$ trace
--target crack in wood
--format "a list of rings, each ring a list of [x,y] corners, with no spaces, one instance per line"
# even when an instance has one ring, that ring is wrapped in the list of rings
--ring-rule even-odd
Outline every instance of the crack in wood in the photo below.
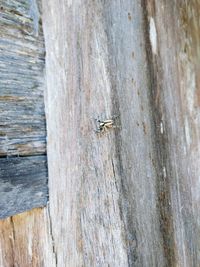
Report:
[[[58,255],[57,251],[54,237],[53,232],[52,220],[51,216],[50,205],[48,201],[47,206],[47,213],[49,229],[49,233],[51,238],[52,250],[55,260],[55,266],[58,267]]]

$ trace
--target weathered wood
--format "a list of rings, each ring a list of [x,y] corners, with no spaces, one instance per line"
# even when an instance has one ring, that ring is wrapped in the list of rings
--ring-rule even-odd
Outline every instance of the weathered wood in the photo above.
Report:
[[[31,211],[20,214],[0,221],[0,266],[3,267],[30,267],[28,266],[37,267],[56,267],[55,259],[53,251],[53,242],[51,234],[51,230],[48,223],[49,221],[48,209],[40,209],[38,208]]]
[[[151,93],[151,103],[155,125],[154,137],[157,144],[157,148],[158,154],[156,166],[160,174],[156,185],[157,189],[158,205],[160,216],[160,227],[163,239],[163,245],[167,262],[167,266],[199,266],[200,262],[200,241],[199,237],[200,233],[200,193],[199,188],[200,180],[200,144],[199,140],[200,132],[200,104],[199,99],[200,85],[199,81],[200,67],[200,23],[199,19],[200,15],[200,2],[196,0],[188,1],[161,1],[157,0],[144,2],[149,28],[149,37],[152,53],[148,49],[148,55],[150,75]]]
[[[46,205],[47,201],[48,194],[47,185],[47,175],[46,156],[33,156],[35,157],[15,158],[0,158],[0,218],[4,218],[30,209],[36,207],[41,207]]]
[[[139,1],[128,0],[124,1],[66,1],[44,0],[44,14],[43,18],[46,50],[47,90],[47,110],[48,155],[50,202],[50,210],[57,263],[58,266],[163,266],[165,262],[162,235],[160,231],[156,186],[158,179],[153,163],[157,158],[154,146],[154,135],[152,126],[151,109],[149,99],[148,72],[145,54],[145,43],[143,25],[143,9]],[[93,118],[109,119],[116,115],[120,116],[116,120],[116,128],[99,135],[94,131]]]
[[[46,141],[45,121],[43,92],[44,86],[44,41],[39,10],[39,1],[34,0],[26,1],[14,1],[1,0],[0,5],[0,94],[0,109],[1,113],[0,120],[0,157],[10,155],[27,155],[44,154],[46,150],[45,139]]]
[[[0,219],[35,207],[40,207],[45,205],[47,200],[47,178],[46,155],[46,135],[44,105],[44,67],[45,63],[44,42],[42,27],[40,16],[41,2],[36,0],[24,1],[11,1],[1,0],[0,3],[0,103],[0,110],[1,114],[0,119]]]
[[[198,73],[199,51],[199,24],[198,15],[199,5],[198,1],[147,1],[62,1],[44,1],[44,25],[47,54],[47,107],[50,186],[50,209],[58,266],[198,266],[200,246],[197,238],[199,231],[199,194],[196,188],[199,183],[199,132],[198,88]],[[103,135],[96,135],[93,129],[91,117],[102,116],[109,119],[113,115],[120,115],[117,124],[121,129],[114,129]],[[67,234],[61,238],[66,247],[60,245],[60,228]],[[63,186],[55,188],[55,176]],[[64,203],[71,203],[67,207]]]
[[[167,1],[163,0],[149,1],[98,1],[43,0],[45,40],[47,56],[47,83],[46,106],[47,114],[50,199],[49,213],[47,208],[15,216],[0,223],[0,264],[6,267],[15,265],[20,267],[35,266],[61,267],[90,266],[168,266],[199,267],[199,174],[200,170],[199,129],[199,50],[199,1]],[[102,134],[94,133],[93,116],[108,119],[113,115],[120,115],[115,121],[118,127]]]

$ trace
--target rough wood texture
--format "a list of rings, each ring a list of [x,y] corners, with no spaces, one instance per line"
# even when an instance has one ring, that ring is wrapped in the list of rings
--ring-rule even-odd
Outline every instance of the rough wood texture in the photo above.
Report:
[[[51,237],[51,230],[48,223],[49,219],[47,209],[34,209],[31,211],[27,212],[5,219],[0,221],[0,267],[27,267],[31,266],[36,267],[52,267],[56,266],[53,251],[53,243]]]
[[[57,266],[160,266],[165,265],[166,261],[164,253],[162,234],[160,230],[160,212],[158,208],[157,188],[160,178],[154,165],[157,160],[153,123],[151,103],[149,99],[148,73],[146,55],[146,44],[144,36],[144,11],[140,1],[66,1],[44,0],[44,14],[43,18],[46,50],[47,88],[46,109],[47,113],[48,155],[50,198],[50,212],[52,220],[52,230]],[[116,128],[99,135],[94,132],[93,118],[108,119],[115,115],[119,116],[116,120]],[[59,186],[55,187],[55,181]]]
[[[111,266],[163,266],[198,267],[200,262],[199,225],[199,178],[200,174],[199,127],[199,64],[200,60],[199,47],[200,40],[199,29],[199,19],[200,6],[199,1],[167,1],[163,0],[149,1],[122,1],[118,0],[104,1],[43,0],[44,13],[43,17],[47,58],[47,81],[46,110],[47,114],[50,197],[49,209],[38,210],[13,217],[14,227],[8,219],[1,223],[0,253],[3,266],[44,266],[48,267]],[[93,117],[109,118],[113,115],[120,115],[116,120],[117,127],[101,135],[94,133]],[[11,242],[13,229],[17,229],[15,239]]]
[[[144,5],[147,9],[150,37],[150,44],[152,48],[152,53],[148,53],[151,89],[151,103],[154,108],[153,113],[154,120],[157,126],[154,136],[158,145],[158,153],[157,170],[161,172],[156,186],[159,202],[158,206],[160,214],[160,227],[163,239],[163,245],[167,262],[167,266],[199,266],[200,262],[200,189],[200,104],[199,98],[200,92],[200,49],[200,23],[199,19],[200,15],[200,2],[195,0],[189,1],[147,1]]]
[[[39,11],[39,1],[34,0],[20,1],[13,0],[9,1],[5,0],[0,0],[0,59],[0,109],[1,113],[0,122],[0,156],[25,155],[44,154],[46,150],[45,140],[46,140],[45,124],[44,105],[43,91],[44,87],[44,41]]]
[[[46,153],[46,135],[44,105],[44,62],[45,58],[44,49],[44,40],[40,16],[41,2],[34,0],[27,1],[13,0],[9,1],[5,0],[1,0],[0,3],[0,103],[0,207],[0,218],[8,216],[36,207],[40,207],[45,205],[47,200],[47,180]]]
[[[48,192],[47,187],[47,175],[46,156],[33,156],[35,157],[17,158],[10,158],[0,159],[0,218],[4,218],[30,209],[34,207],[41,207],[46,205],[47,201]]]

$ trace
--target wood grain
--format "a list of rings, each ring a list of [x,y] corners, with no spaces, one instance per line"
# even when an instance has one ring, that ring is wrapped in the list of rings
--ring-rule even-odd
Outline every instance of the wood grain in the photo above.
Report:
[[[39,6],[35,0],[31,1],[11,1],[1,0],[0,5],[0,54],[0,109],[1,113],[0,122],[0,157],[4,156],[21,155],[35,155],[44,154],[46,150],[46,136],[43,92],[44,86],[44,41],[39,11]]]
[[[143,8],[147,7],[147,18],[149,25],[150,45],[152,49],[152,55],[148,50],[149,67],[151,74],[150,78],[152,107],[154,107],[154,119],[156,123],[155,136],[157,143],[158,158],[157,165],[158,171],[160,168],[160,177],[157,183],[157,191],[159,203],[160,217],[160,225],[164,243],[165,256],[167,260],[167,266],[199,266],[200,258],[200,245],[199,236],[200,232],[199,191],[200,164],[200,145],[199,141],[200,131],[200,112],[198,95],[200,90],[199,82],[200,66],[200,55],[199,51],[200,39],[199,31],[200,23],[198,19],[200,15],[200,1],[186,1],[147,1]],[[153,22],[155,26],[155,30],[153,30]]]
[[[199,168],[199,129],[198,88],[199,52],[198,15],[199,5],[198,1],[184,2],[176,1],[63,1],[44,1],[44,26],[47,54],[47,112],[50,185],[50,212],[58,266],[198,266],[199,258],[199,242],[197,237],[199,232],[198,192]],[[103,135],[95,135],[91,117],[110,119],[114,115],[120,115],[116,121],[117,128],[110,131]],[[60,243],[60,228],[67,234],[61,237],[67,248],[67,253]],[[55,189],[55,176],[63,186]],[[71,203],[67,207],[64,203]]]
[[[40,17],[41,9],[41,2],[36,0],[30,1],[10,1],[0,0],[0,7],[0,91],[0,110],[1,114],[0,119],[0,219],[30,209],[46,205],[47,199],[47,181],[46,136],[45,116],[44,107],[44,73],[45,59],[44,40],[42,26]]]
[[[47,175],[46,156],[33,156],[35,157],[15,158],[0,158],[0,218],[4,218],[36,207],[41,207],[46,205],[48,197],[47,179]]]
[[[157,199],[156,184],[158,180],[153,162],[157,160],[157,156],[154,150],[154,135],[152,125],[151,108],[149,98],[148,75],[143,24],[143,9],[139,1],[65,1],[43,0],[44,12],[43,17],[46,51],[47,91],[46,100],[48,147],[49,186],[50,198],[50,213],[52,220],[52,234],[54,238],[55,252],[58,266],[163,266],[165,262],[163,247],[163,241],[159,223],[159,211],[157,207]],[[115,123],[117,127],[102,134],[96,134],[93,122],[94,118],[109,119],[116,116]]]
[[[0,265],[25,267],[30,266],[66,267],[87,266],[167,266],[199,267],[199,253],[199,157],[199,55],[199,1],[167,1],[163,0],[139,1],[97,1],[43,0],[43,16],[46,52],[47,75],[46,110],[47,118],[50,200],[49,207],[18,215],[0,222]],[[117,127],[102,134],[95,134],[93,118],[110,119],[114,114],[119,116],[114,120]]]
[[[51,267],[55,267],[56,265],[54,256],[53,251],[53,245],[51,236],[51,232],[48,224],[49,220],[48,209],[44,208],[38,208],[31,211],[22,213],[6,219],[0,221],[0,266],[5,267],[18,266],[23,267],[27,267],[31,266],[36,267],[42,267],[46,266]]]

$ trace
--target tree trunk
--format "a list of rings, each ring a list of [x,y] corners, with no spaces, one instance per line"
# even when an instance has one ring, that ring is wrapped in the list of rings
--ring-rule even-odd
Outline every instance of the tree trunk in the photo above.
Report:
[[[47,146],[49,181],[49,204],[47,208],[33,210],[29,212],[11,217],[0,222],[0,266],[45,266],[49,267],[110,266],[200,266],[200,203],[200,148],[199,144],[200,130],[200,81],[199,77],[200,65],[200,39],[199,28],[200,4],[198,0],[188,0],[169,1],[161,0],[121,1],[117,0],[99,1],[43,0],[43,24],[46,52],[46,88],[45,97],[47,128]],[[113,127],[101,131],[100,123],[94,120],[113,120]]]

